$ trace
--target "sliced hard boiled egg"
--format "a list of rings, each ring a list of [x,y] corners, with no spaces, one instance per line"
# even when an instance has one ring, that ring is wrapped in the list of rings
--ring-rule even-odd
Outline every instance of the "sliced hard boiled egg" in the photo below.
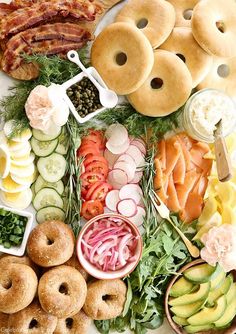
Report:
[[[16,166],[27,166],[31,164],[34,160],[35,159],[35,155],[32,153],[30,153],[30,154],[16,158],[13,158],[15,159],[10,161]]]
[[[28,185],[21,185],[17,183],[12,179],[10,175],[9,174],[6,178],[2,179],[0,179],[0,189],[6,192],[13,193],[21,192],[22,191],[28,188]]]
[[[0,191],[0,199],[2,202],[4,204],[10,207],[22,210],[26,209],[31,203],[32,199],[32,193],[31,189],[26,189],[26,190],[16,193],[9,193],[2,191]]]
[[[17,142],[12,140],[8,140],[8,145],[10,152],[14,152],[24,149],[25,143],[26,142]]]
[[[3,144],[4,145],[0,145],[0,178],[6,178],[9,173],[10,169],[11,162],[10,157],[10,153],[7,146]]]
[[[31,130],[28,128],[24,130],[23,130],[20,135],[16,136],[12,138],[11,139],[17,142],[25,142],[29,140],[31,138],[32,134]],[[10,137],[12,132],[14,128],[15,122],[14,120],[10,120],[5,123],[3,130],[6,136],[7,137],[9,138]]]
[[[35,168],[34,163],[28,164],[30,165],[22,166],[18,166],[14,164],[14,161],[13,161],[10,167],[10,173],[15,175],[17,177],[28,177],[32,176],[35,170]]]
[[[6,138],[5,134],[3,130],[1,131],[0,132],[0,143],[3,144],[7,145],[7,136]]]
[[[206,224],[205,223],[209,221],[213,214],[217,211],[218,207],[218,201],[213,197],[209,197],[205,202],[205,204],[201,215],[198,220],[198,226],[202,226]]]
[[[16,182],[17,184],[24,185],[28,185],[29,188],[31,185],[36,179],[38,175],[37,169],[35,167],[33,174],[27,177],[20,177],[13,174],[11,174],[11,176],[12,180]]]
[[[31,148],[31,146],[29,142],[25,142],[24,145],[25,146],[21,149],[13,152],[11,152],[11,160],[15,160],[14,159],[23,157],[30,154]]]

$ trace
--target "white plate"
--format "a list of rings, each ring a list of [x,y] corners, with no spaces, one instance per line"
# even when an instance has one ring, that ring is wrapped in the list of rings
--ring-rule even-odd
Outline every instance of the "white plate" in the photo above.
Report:
[[[107,13],[99,24],[97,28],[96,33],[97,34],[106,26],[114,21],[114,18],[116,14],[126,1],[125,1],[113,8]],[[0,98],[8,94],[8,87],[12,85],[14,81],[10,78],[0,71]],[[148,334],[173,334],[173,332],[167,323],[165,322],[163,326],[161,328],[154,330],[150,330],[149,329]],[[89,329],[88,334],[98,334],[98,332],[95,327],[96,326],[92,326],[90,330]],[[128,334],[133,333],[128,330],[124,332],[124,334]],[[30,212],[34,212],[34,209],[30,207],[28,210]],[[0,0],[2,2],[8,3],[11,1],[5,0]],[[113,332],[114,334],[118,334],[119,333]],[[1,126],[3,124],[0,124],[0,128]]]

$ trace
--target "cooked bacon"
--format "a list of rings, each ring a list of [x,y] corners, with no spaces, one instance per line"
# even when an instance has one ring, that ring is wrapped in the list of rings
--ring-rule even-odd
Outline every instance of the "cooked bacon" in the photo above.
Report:
[[[10,35],[11,36],[16,34],[29,28],[34,27],[38,25],[47,23],[47,21],[52,19],[57,16],[66,17],[71,17],[76,19],[80,21],[91,21],[95,20],[96,14],[101,11],[101,7],[96,4],[91,2],[87,0],[50,0],[50,1],[35,3],[29,7],[21,8],[11,13],[7,16],[2,19],[0,23],[0,39],[4,39]]]
[[[8,15],[14,11],[17,8],[12,5],[13,4],[0,3],[0,19],[4,18],[3,17]]]
[[[6,49],[3,56],[2,63],[2,67],[5,72],[9,72],[19,67],[23,63],[22,53],[30,54],[39,54],[52,55],[64,53],[72,49],[79,49],[84,46],[87,41],[91,39],[91,34],[87,30],[81,29],[78,25],[70,23],[57,23],[53,24],[49,24],[24,31],[11,38],[6,45]]]

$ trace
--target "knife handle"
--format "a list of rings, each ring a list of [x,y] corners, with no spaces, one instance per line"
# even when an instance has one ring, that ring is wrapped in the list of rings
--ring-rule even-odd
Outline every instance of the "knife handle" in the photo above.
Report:
[[[230,157],[227,148],[225,140],[223,136],[220,136],[215,139],[215,144],[214,142],[215,148],[216,164],[217,168],[218,178],[221,182],[225,182],[230,180],[232,177],[232,167]]]

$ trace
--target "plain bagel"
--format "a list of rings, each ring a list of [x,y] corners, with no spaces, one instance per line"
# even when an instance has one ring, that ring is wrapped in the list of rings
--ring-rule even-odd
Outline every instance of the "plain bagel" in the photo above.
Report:
[[[11,314],[19,311],[23,309],[29,305],[35,297],[37,289],[38,281],[37,277],[34,271],[28,266],[21,264],[11,263],[0,268],[0,311],[6,313]]]
[[[236,56],[236,2],[233,0],[203,0],[198,3],[194,8],[191,22],[192,30],[194,37],[203,49],[210,54],[219,57],[232,57]]]
[[[54,268],[44,273],[39,282],[38,288],[38,292],[39,300],[44,311],[49,313],[60,318],[65,318],[70,317],[78,313],[81,309],[85,301],[87,292],[87,287],[86,282],[82,276],[79,271],[74,268],[67,266],[63,265]]]
[[[168,0],[168,2],[172,4],[174,6],[176,14],[176,19],[175,26],[178,27],[191,27],[191,21],[192,13],[193,9],[195,6],[200,0]]]
[[[219,89],[219,90],[223,91],[230,96],[235,98],[236,96],[236,57],[232,57],[234,58],[221,59],[223,58],[214,58],[213,63],[210,70],[208,74],[204,79],[197,87],[198,90],[209,88]]]
[[[136,90],[141,86],[148,76],[152,68],[154,60],[152,48],[148,40],[142,32],[129,23],[118,22],[110,25],[103,30],[94,41],[91,51],[91,60],[92,64],[99,73],[109,88],[115,91],[117,94],[124,95],[128,94]]]
[[[57,324],[57,318],[43,311],[38,301],[34,301],[34,302],[24,309],[14,314],[10,315],[8,325],[9,333],[24,334],[34,333],[35,334],[53,334]]]
[[[191,28],[186,28],[176,27],[173,31],[169,37],[160,47],[161,49],[169,51],[176,54],[184,61],[188,68],[191,74],[193,82],[193,87],[195,87],[202,81],[209,71],[210,67],[212,63],[212,56],[208,55],[199,45],[194,38],[191,31]]]
[[[47,221],[36,226],[32,231],[29,237],[27,246],[27,250],[28,254],[32,261],[43,267],[49,267],[63,264],[70,259],[73,253],[75,240],[73,232],[69,226],[64,223],[60,221]]]
[[[89,333],[89,329],[92,323],[92,319],[85,314],[83,310],[80,311],[80,312],[71,317],[66,318],[62,319],[58,319],[58,321],[56,329],[53,334],[87,334]]]
[[[171,4],[164,0],[130,0],[121,10],[116,17],[115,22],[125,22],[129,23],[138,28],[143,32],[150,42],[153,48],[156,48],[164,42],[170,34],[175,24],[175,12],[174,8]]]
[[[152,70],[148,78],[142,86],[135,92],[127,96],[129,101],[138,112],[144,115],[154,117],[160,117],[165,116],[175,111],[183,105],[187,100],[191,93],[192,87],[192,80],[191,75],[187,67],[181,59],[173,53],[163,50],[158,49],[154,53],[155,62]]]

